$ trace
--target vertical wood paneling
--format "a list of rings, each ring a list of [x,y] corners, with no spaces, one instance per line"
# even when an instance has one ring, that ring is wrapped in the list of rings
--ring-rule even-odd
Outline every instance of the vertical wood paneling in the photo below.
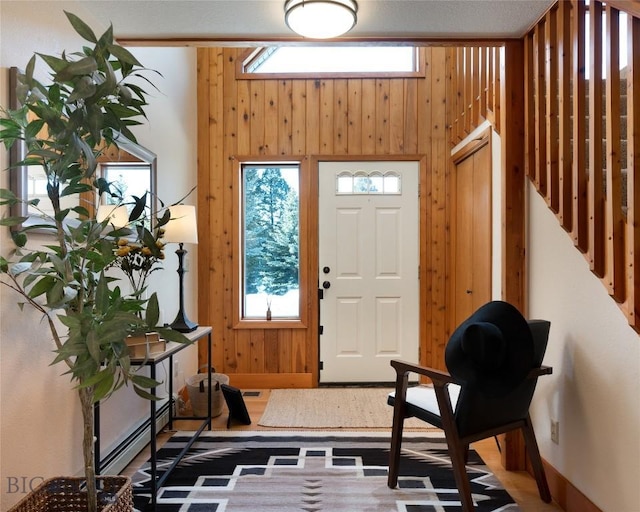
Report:
[[[362,80],[358,79],[349,79],[347,85],[347,115],[348,119],[347,138],[350,150],[355,154],[362,154],[362,106],[363,102],[362,93]]]
[[[535,114],[535,153],[536,157],[535,166],[535,182],[539,191],[546,199],[547,193],[547,179],[546,168],[547,156],[546,152],[547,148],[546,101],[545,56],[545,51],[544,26],[537,25],[534,31],[534,59],[535,93],[534,97],[535,105],[534,116]]]
[[[572,89],[573,107],[572,117],[573,125],[573,148],[572,155],[573,163],[572,167],[573,183],[573,210],[572,237],[575,246],[585,254],[588,250],[588,224],[585,220],[588,214],[588,200],[587,191],[588,187],[586,158],[587,148],[586,142],[587,138],[586,109],[587,109],[585,72],[586,68],[585,17],[586,9],[583,0],[572,0],[571,4],[573,12],[572,21],[573,72],[573,85]]]
[[[573,219],[572,201],[573,191],[571,142],[572,138],[571,123],[571,81],[572,63],[570,31],[571,27],[571,3],[561,1],[558,5],[558,35],[557,39],[558,51],[558,75],[559,93],[558,148],[560,188],[558,217],[562,225],[567,232],[571,232]]]
[[[456,53],[452,57],[454,60],[451,66],[454,68],[452,88],[453,92],[452,98],[455,104],[455,125],[453,141],[454,144],[462,140],[462,137],[464,129],[464,105],[463,107],[464,97],[463,87],[464,81],[462,76],[463,70],[463,48],[460,47],[450,50]]]
[[[251,81],[250,87],[251,93],[251,117],[249,126],[251,135],[251,154],[261,155],[265,153],[264,121],[265,117],[265,81]]]
[[[378,79],[376,82],[376,88],[375,103],[376,107],[375,114],[376,119],[375,128],[375,154],[382,155],[390,154],[390,125],[389,121],[390,115],[390,103],[389,99],[390,89],[390,84],[388,79]]]
[[[522,205],[525,201],[524,144],[524,86],[522,78],[524,73],[524,42],[508,42],[504,48],[504,58],[501,69],[501,75],[504,86],[502,90],[503,98],[501,102],[502,152],[502,231],[502,299],[512,304],[526,315],[526,278],[521,263],[525,258],[525,211]],[[524,469],[524,444],[521,437],[512,432],[504,437],[505,448],[502,452],[502,463],[506,469]]]
[[[628,270],[627,285],[627,315],[632,326],[638,327],[640,315],[640,19],[629,16],[627,36],[627,49],[628,53],[627,70],[627,192],[627,245],[626,266]]]
[[[426,242],[421,251],[421,266],[425,269],[421,300],[426,306],[421,312],[422,361],[429,354],[434,363],[442,364],[444,346],[448,336],[445,317],[446,283],[447,176],[449,151],[446,96],[450,82],[444,48],[420,50],[421,63],[428,71],[426,78],[347,79],[236,80],[235,60],[244,50],[234,48],[199,50],[199,111],[209,115],[199,115],[199,199],[200,229],[204,229],[199,247],[200,297],[209,296],[209,301],[200,300],[199,321],[214,326],[214,360],[218,371],[246,376],[284,374],[283,383],[317,383],[317,303],[315,285],[305,291],[308,322],[304,328],[248,327],[233,324],[239,298],[238,283],[239,232],[237,228],[239,205],[239,157],[302,156],[301,194],[317,194],[317,187],[307,161],[308,156],[335,155],[417,155],[421,160],[423,198],[420,204],[421,236]],[[304,255],[307,265],[301,272],[308,283],[314,282],[317,269],[317,239],[309,242],[309,254]],[[309,197],[301,220],[312,235],[317,227],[317,200]],[[302,380],[290,376],[309,374],[311,378]]]
[[[501,69],[503,65],[502,61],[503,55],[503,48],[497,46],[494,50],[494,66],[493,64],[494,72],[494,92],[493,96],[494,100],[494,124],[495,130],[500,134],[502,130],[502,115],[501,110],[503,90],[502,77]]]
[[[275,80],[266,80],[264,88],[264,117],[262,121],[264,142],[264,155],[278,155],[279,138],[281,125],[279,117],[278,86],[279,82]]]
[[[606,65],[607,70],[606,89],[606,137],[607,145],[606,168],[606,210],[605,214],[606,230],[606,282],[609,293],[619,302],[623,301],[625,296],[624,259],[625,238],[624,223],[622,213],[621,143],[620,136],[621,105],[620,92],[621,88],[619,62],[620,45],[619,38],[619,10],[606,6],[606,35],[608,42]]]
[[[558,84],[557,39],[556,10],[554,9],[547,12],[545,19],[545,73],[546,123],[545,129],[546,133],[546,163],[545,167],[547,187],[547,201],[551,210],[557,213],[559,209],[559,153],[558,110]]]
[[[488,72],[487,101],[487,107],[488,111],[495,112],[495,104],[494,100],[496,87],[495,88],[496,79],[495,56],[498,49],[496,48],[488,48],[488,53],[487,68]]]
[[[472,121],[473,123],[471,108],[472,108],[473,96],[472,89],[473,91],[473,83],[471,71],[473,66],[472,55],[472,48],[466,46],[463,51],[464,59],[464,70],[463,74],[464,82],[464,111],[465,113],[463,137],[469,134],[472,129]]]
[[[481,122],[480,117],[480,81],[481,77],[480,68],[480,48],[476,46],[471,48],[471,57],[472,65],[470,79],[472,85],[471,96],[471,119],[474,126],[478,126]]]
[[[392,80],[390,83],[389,98],[390,111],[389,118],[389,153],[394,154],[401,154],[405,153],[404,143],[405,133],[405,124],[406,112],[404,106],[405,102],[404,91],[404,80]]]
[[[211,191],[210,175],[207,167],[199,166],[197,172],[197,180],[199,184],[197,191],[197,202],[199,206],[198,217],[198,237],[201,243],[209,247],[213,245],[211,225],[211,220],[209,216],[202,213],[208,211],[212,196]],[[197,56],[197,101],[199,105],[210,105],[211,88],[208,76],[210,52],[198,49]],[[210,162],[210,132],[209,115],[198,116],[197,123],[198,135],[198,162]],[[207,286],[198,286],[198,296],[203,298],[198,301],[198,319],[211,318],[215,313],[210,307],[212,294],[216,293]],[[208,275],[212,258],[212,254],[198,254],[198,275]],[[220,362],[223,351],[219,350],[211,354]],[[199,348],[199,357],[202,358],[203,351]]]
[[[448,255],[445,235],[448,231],[447,206],[447,187],[448,165],[444,164],[450,160],[450,151],[447,143],[446,118],[446,53],[442,48],[431,48],[433,78],[430,82],[430,107],[427,111],[431,125],[428,138],[429,146],[425,152],[428,156],[428,172],[430,179],[428,186],[429,200],[431,210],[428,216],[431,233],[429,239],[429,256],[431,275],[431,293],[432,308],[445,308],[447,293],[447,274],[441,270],[446,268]],[[449,335],[447,321],[444,315],[437,314],[435,309],[432,316],[431,331],[432,336],[430,358],[435,367],[443,367],[445,345]]]
[[[237,96],[238,108],[237,112],[238,118],[238,129],[236,138],[237,142],[237,153],[241,155],[246,155],[251,153],[251,132],[250,127],[252,115],[251,114],[251,94],[250,81],[246,80],[237,82],[235,85],[237,92]]]
[[[535,82],[533,73],[525,73],[524,80],[525,99],[524,110],[524,121],[527,133],[531,135],[525,138],[525,171],[527,175],[532,181],[536,182],[536,147],[534,134],[536,130],[535,111],[535,103],[533,100],[535,92]],[[524,42],[524,55],[525,69],[532,70],[534,65],[534,39],[532,33],[525,35]]]
[[[278,149],[277,153],[280,155],[290,155],[293,153],[292,144],[292,134],[293,126],[291,121],[293,113],[293,101],[292,80],[280,80],[278,88]]]
[[[217,300],[212,305],[222,317],[220,324],[214,324],[214,335],[218,330],[218,337],[222,339],[225,367],[235,368],[238,363],[237,356],[238,352],[235,342],[235,337],[225,329],[231,323],[232,311],[217,307],[220,302],[224,303],[230,301],[232,290],[237,289],[234,272],[223,272],[227,268],[233,268],[234,256],[234,248],[237,244],[236,230],[228,230],[226,219],[233,218],[235,162],[228,158],[220,158],[221,155],[235,155],[237,148],[237,137],[230,134],[225,127],[228,120],[232,128],[238,128],[234,119],[221,118],[216,122],[217,137],[216,146],[211,155],[215,162],[216,173],[209,178],[216,183],[216,210],[217,214],[215,234],[220,240],[215,246],[216,253],[223,256],[222,260],[208,271],[214,272],[221,277],[217,284],[220,288]],[[219,75],[214,75],[219,96],[215,112],[223,112],[228,115],[232,110],[226,111],[226,102],[237,105],[237,88],[228,75],[234,72],[235,66],[232,49],[225,49],[220,58],[218,69]]]
[[[604,229],[603,154],[603,110],[602,57],[603,53],[602,42],[602,3],[598,1],[592,1],[590,9],[590,21],[589,104],[589,148],[589,170],[588,193],[589,215],[589,260],[591,270],[599,277],[604,277]]]
[[[320,92],[320,154],[329,155],[333,153],[334,143],[334,121],[333,117],[334,101],[334,80],[322,80]]]
[[[307,85],[306,81],[298,80],[294,80],[292,84],[292,93],[291,138],[292,154],[301,155],[305,153],[305,136],[306,132],[305,127],[307,122],[306,117],[306,89]]]
[[[372,100],[376,97],[376,84],[374,80],[363,80],[362,85],[362,147],[362,155],[369,155],[375,154],[376,142],[376,102]]]
[[[333,138],[334,142],[333,149],[333,154],[347,154],[349,145],[348,142],[348,84],[346,79],[334,80],[334,94],[333,129]]]
[[[320,100],[321,80],[306,80],[306,103],[305,107],[306,115],[306,125],[304,126],[306,145],[306,154],[318,154],[320,150]],[[308,129],[312,127],[315,129]]]
[[[417,110],[418,100],[418,81],[414,80],[404,80],[404,114],[403,147],[405,154],[418,154],[418,133]]]

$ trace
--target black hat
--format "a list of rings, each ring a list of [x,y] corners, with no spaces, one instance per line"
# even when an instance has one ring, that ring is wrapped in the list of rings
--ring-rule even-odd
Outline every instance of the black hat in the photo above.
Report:
[[[520,384],[534,366],[534,346],[532,334],[526,320],[514,306],[502,301],[492,301],[481,307],[459,326],[450,337],[445,350],[445,361],[450,374],[457,380],[466,385],[472,386],[489,396],[504,396]]]

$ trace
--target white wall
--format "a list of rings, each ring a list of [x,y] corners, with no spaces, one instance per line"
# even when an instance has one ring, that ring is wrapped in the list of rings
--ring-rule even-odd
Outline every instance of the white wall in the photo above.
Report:
[[[599,280],[591,274],[587,262],[532,186],[528,184],[528,217],[529,312],[531,318],[543,318],[551,321],[551,329],[545,364],[553,366],[553,375],[541,378],[534,399],[532,417],[542,456],[604,512],[638,512],[640,503],[640,338],[628,325],[626,320]],[[560,423],[560,439],[557,445],[550,441],[550,423],[552,419]]]
[[[47,327],[32,310],[19,311],[16,294],[3,286],[0,293],[0,510],[6,510],[21,497],[31,482],[37,484],[41,478],[81,473],[81,419],[76,397],[62,366],[51,367],[53,345]],[[158,194],[166,204],[178,200],[196,184],[196,58],[194,48],[137,48],[131,49],[145,66],[160,72],[162,77],[152,77],[160,92],[147,88],[152,97],[148,109],[149,124],[135,129],[138,141],[158,155]],[[73,31],[64,16],[62,2],[46,3],[46,15],[31,2],[4,2],[0,3],[0,105],[8,105],[7,79],[9,66],[24,67],[34,51],[57,55],[64,49],[75,51],[84,43]],[[103,448],[107,448],[125,435],[148,414],[148,404],[128,390],[123,390],[103,405]],[[153,274],[150,288],[158,293],[164,321],[171,322],[177,311],[177,256],[169,245],[163,270]],[[187,314],[192,320],[197,321],[197,282],[195,272],[185,274]],[[195,347],[184,351],[179,363],[182,375],[187,376],[195,371],[197,353]],[[90,13],[73,11],[100,33],[107,27],[108,20],[94,20]],[[13,247],[7,229],[0,229],[0,254],[6,255]],[[188,247],[188,268],[196,269],[197,247]],[[8,162],[6,151],[0,148],[0,169],[6,169]],[[8,172],[0,173],[0,187],[8,187]],[[185,203],[195,204],[196,197],[194,193]]]

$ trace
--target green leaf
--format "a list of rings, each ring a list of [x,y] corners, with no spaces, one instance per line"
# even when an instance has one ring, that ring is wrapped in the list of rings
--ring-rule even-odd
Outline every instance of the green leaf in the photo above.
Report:
[[[158,294],[154,292],[149,299],[147,303],[145,319],[148,327],[155,328],[159,321],[159,305],[157,295]]]
[[[171,341],[186,344],[190,344],[194,342],[188,338],[182,333],[167,327],[156,327],[156,331],[160,334],[161,338]]]
[[[120,61],[125,62],[125,63],[137,66],[142,66],[142,64],[138,61],[134,55],[125,48],[119,45],[109,45],[108,49],[112,55],[116,57]]]
[[[11,233],[12,239],[17,247],[25,247],[28,241],[27,236],[24,232],[20,231],[21,232],[14,231],[12,232]]]
[[[48,292],[55,284],[55,279],[50,276],[43,276],[29,291],[28,296],[31,298],[35,298],[39,296]]]
[[[144,399],[148,400],[155,401],[159,400],[159,397],[156,396],[134,385],[134,390],[136,394]]]
[[[66,16],[76,32],[83,38],[88,41],[95,43],[98,41],[92,29],[76,15],[70,12],[64,11]]]
[[[131,382],[137,386],[150,389],[150,388],[157,387],[162,384],[162,383],[144,375],[140,374],[132,374],[131,377]]]
[[[16,226],[21,224],[25,222],[28,218],[28,217],[24,216],[26,217],[7,217],[0,219],[0,225],[3,226]]]

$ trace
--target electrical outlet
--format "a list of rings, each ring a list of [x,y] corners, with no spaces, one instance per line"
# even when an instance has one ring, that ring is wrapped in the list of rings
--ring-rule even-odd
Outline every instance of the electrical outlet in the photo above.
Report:
[[[557,421],[553,421],[552,419],[551,424],[551,441],[556,444],[559,444],[559,422]]]

